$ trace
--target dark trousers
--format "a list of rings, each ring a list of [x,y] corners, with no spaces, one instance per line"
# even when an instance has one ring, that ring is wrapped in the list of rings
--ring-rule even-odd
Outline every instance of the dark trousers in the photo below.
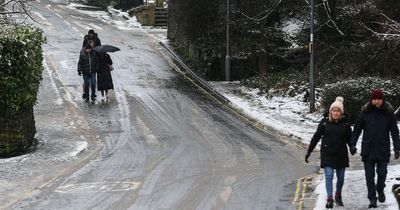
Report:
[[[89,98],[89,86],[90,88],[92,93],[91,94],[92,97],[95,97],[96,95],[96,73],[90,73],[92,74],[84,75],[83,74],[84,82],[84,98]]]
[[[383,161],[377,160],[379,161],[364,161],[364,166],[366,181],[368,192],[368,199],[375,199],[376,201],[376,192],[378,191],[382,191],[384,190],[387,173],[387,168],[388,164],[387,161]],[[376,169],[377,177],[377,182],[375,185],[375,179],[374,181],[375,175],[375,171]]]

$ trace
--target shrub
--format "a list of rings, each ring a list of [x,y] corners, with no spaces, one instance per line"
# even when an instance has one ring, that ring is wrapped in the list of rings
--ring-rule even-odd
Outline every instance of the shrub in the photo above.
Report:
[[[301,94],[304,94],[305,91],[308,90],[308,80],[307,75],[299,71],[284,71],[280,72],[270,72],[262,77],[257,76],[249,78],[242,80],[242,84],[248,87],[253,88],[259,88],[262,93],[266,93],[270,95],[290,96],[291,97]]]
[[[33,114],[33,107],[37,100],[37,94],[42,76],[41,77],[43,68],[42,63],[43,58],[41,45],[46,41],[42,36],[42,32],[39,29],[27,26],[3,26],[0,30],[0,157],[5,157],[17,155],[27,151],[32,145],[35,132],[35,124]]]
[[[42,62],[43,58],[41,45],[45,41],[42,36],[42,32],[35,28],[24,26],[19,26],[17,27],[11,26],[0,28],[0,85],[1,89],[0,94],[0,116],[12,115],[16,114],[25,107],[32,107],[36,102],[37,93],[42,77]]]
[[[395,79],[389,80],[385,80],[380,78],[374,77],[361,77],[363,78],[354,79],[327,85],[323,88],[322,93],[321,106],[326,110],[328,110],[331,103],[335,100],[336,96],[342,96],[344,99],[344,103],[345,111],[348,117],[353,124],[360,111],[362,106],[367,103],[370,99],[370,94],[372,89],[378,88],[383,90],[385,96],[385,100],[392,104],[394,108],[398,107],[400,105],[400,101],[397,95],[400,91],[400,84]]]

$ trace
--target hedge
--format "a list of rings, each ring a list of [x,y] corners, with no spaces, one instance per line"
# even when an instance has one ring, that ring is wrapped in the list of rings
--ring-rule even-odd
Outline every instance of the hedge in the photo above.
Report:
[[[397,94],[400,93],[400,86],[399,82],[395,79],[387,80],[381,78],[375,77],[361,77],[363,78],[354,79],[327,85],[323,88],[322,93],[321,106],[327,111],[330,105],[338,95],[344,97],[344,102],[345,112],[350,121],[354,123],[363,105],[370,101],[370,95],[372,89],[380,89],[384,91],[385,100],[391,103],[395,109],[400,105],[400,99]]]
[[[31,107],[37,102],[37,94],[41,79],[42,79],[42,72],[43,68],[42,64],[43,58],[41,45],[45,42],[42,33],[39,29],[27,26],[6,26],[0,29],[0,85],[1,89],[0,96],[0,116],[7,116],[17,114],[25,107]]]
[[[33,107],[37,100],[37,94],[42,77],[43,65],[42,44],[46,41],[40,30],[29,26],[3,26],[0,29],[0,157],[5,157],[14,156],[26,152],[33,146],[36,129],[33,114]]]

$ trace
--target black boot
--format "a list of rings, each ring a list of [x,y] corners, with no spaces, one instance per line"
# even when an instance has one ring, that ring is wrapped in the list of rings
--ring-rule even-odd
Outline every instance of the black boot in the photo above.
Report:
[[[385,196],[383,189],[382,191],[378,191],[378,201],[382,203],[385,202],[386,199]]]
[[[377,200],[375,199],[370,199],[370,203],[368,207],[369,208],[377,208]]]
[[[332,208],[333,208],[334,204],[334,201],[331,197],[327,199],[326,207],[327,209]]]
[[[86,102],[90,101],[89,100],[89,95],[87,94],[83,94],[82,97],[85,101]]]
[[[334,198],[336,205],[341,206],[343,206],[344,205],[342,199],[341,194],[340,193],[336,193],[335,196],[335,200]]]

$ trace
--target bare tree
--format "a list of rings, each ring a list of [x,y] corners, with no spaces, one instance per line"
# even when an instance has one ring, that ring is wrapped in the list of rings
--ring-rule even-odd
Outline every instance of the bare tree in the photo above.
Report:
[[[362,23],[362,26],[372,33],[376,36],[383,40],[388,39],[395,39],[399,40],[400,38],[400,23],[390,18],[386,15],[382,13],[379,14],[384,18],[380,21],[378,20],[372,23],[375,25],[377,25],[380,30],[375,30]]]
[[[0,0],[0,25],[9,24],[19,24],[23,23],[29,18],[33,20],[32,15],[31,17],[30,11],[27,5],[27,0]]]

